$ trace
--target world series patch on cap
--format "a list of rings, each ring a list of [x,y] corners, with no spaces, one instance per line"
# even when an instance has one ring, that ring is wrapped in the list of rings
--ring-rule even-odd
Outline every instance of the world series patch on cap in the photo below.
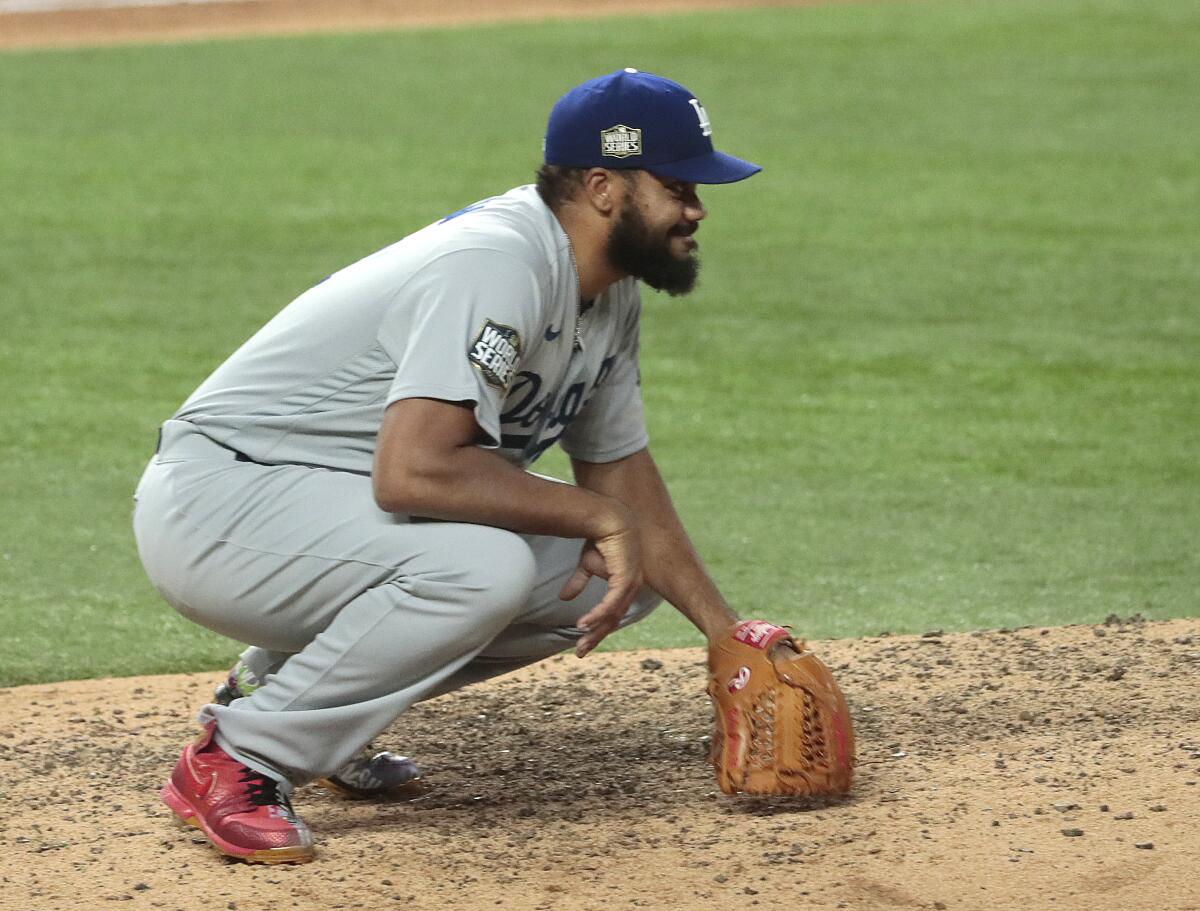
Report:
[[[713,149],[711,120],[702,104],[688,89],[668,79],[629,67],[585,82],[567,92],[553,107],[548,121],[544,150],[545,164],[582,168],[643,169],[665,177],[700,184],[728,183],[742,180],[762,170],[758,165]]]

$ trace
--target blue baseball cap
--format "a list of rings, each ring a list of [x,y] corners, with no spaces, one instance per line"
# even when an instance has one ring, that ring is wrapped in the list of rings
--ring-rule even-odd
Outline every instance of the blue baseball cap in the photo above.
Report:
[[[743,180],[762,170],[760,166],[713,149],[710,120],[704,108],[688,89],[665,78],[630,67],[588,81],[568,91],[555,105],[550,113],[544,144],[545,164],[582,168],[643,169],[661,176],[698,184],[720,184]]]

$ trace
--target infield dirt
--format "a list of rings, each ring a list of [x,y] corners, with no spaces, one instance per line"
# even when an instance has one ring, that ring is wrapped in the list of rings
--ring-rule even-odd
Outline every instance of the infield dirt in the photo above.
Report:
[[[387,803],[349,802],[311,786],[297,792],[296,806],[318,837],[318,859],[300,867],[253,867],[226,860],[173,818],[155,795],[182,747],[198,731],[192,719],[218,675],[125,678],[0,690],[0,866],[0,909],[16,911],[110,907],[247,911],[356,908],[475,909],[755,908],[1090,909],[1100,906],[1166,911],[1200,908],[1200,619],[1148,623],[1113,620],[1101,626],[877,638],[814,644],[840,676],[856,721],[860,752],[856,785],[849,799],[827,803],[731,798],[718,793],[706,756],[710,726],[702,652],[696,649],[565,657],[415,707],[378,742],[413,756],[426,767],[426,792],[415,799]]]
[[[95,5],[96,0],[79,0],[76,8],[0,13],[0,49],[193,40],[251,34],[288,34],[425,27],[494,22],[678,12],[746,6],[794,6],[834,0],[486,0],[304,0],[223,0],[219,2],[182,2],[138,0],[142,5],[111,8]]]

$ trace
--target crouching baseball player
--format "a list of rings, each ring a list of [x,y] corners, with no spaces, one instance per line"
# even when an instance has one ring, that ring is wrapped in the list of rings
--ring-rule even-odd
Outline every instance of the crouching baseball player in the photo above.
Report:
[[[201,710],[202,736],[185,749],[160,796],[225,854],[253,862],[303,862],[313,858],[312,834],[290,805],[293,787],[319,778],[350,793],[367,794],[404,784],[418,773],[410,760],[390,754],[362,755],[364,747],[415,702],[573,648],[582,658],[615,629],[641,619],[665,598],[727,655],[714,657],[713,689],[729,694],[757,692],[753,659],[799,660],[804,647],[761,620],[739,624],[691,546],[647,447],[638,373],[639,280],[672,294],[686,294],[697,280],[696,230],[706,215],[696,185],[739,181],[760,168],[713,149],[708,115],[690,91],[666,79],[628,68],[590,81],[563,95],[550,114],[538,181],[470,206],[332,275],[293,301],[214,372],[162,427],[158,448],[137,489],[134,524],[140,557],[154,586],[178,611],[198,623],[250,645],[215,701]],[[754,715],[730,703],[718,718],[726,790],[756,790],[738,719]],[[556,441],[571,456],[575,485],[544,479],[525,469]]]

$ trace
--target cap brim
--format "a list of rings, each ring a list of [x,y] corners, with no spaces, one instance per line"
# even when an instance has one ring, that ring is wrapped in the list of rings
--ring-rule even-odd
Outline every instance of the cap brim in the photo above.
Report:
[[[716,150],[693,158],[662,164],[648,164],[641,165],[644,169],[658,175],[697,184],[720,184],[736,182],[747,178],[761,171],[761,166],[755,164]]]

